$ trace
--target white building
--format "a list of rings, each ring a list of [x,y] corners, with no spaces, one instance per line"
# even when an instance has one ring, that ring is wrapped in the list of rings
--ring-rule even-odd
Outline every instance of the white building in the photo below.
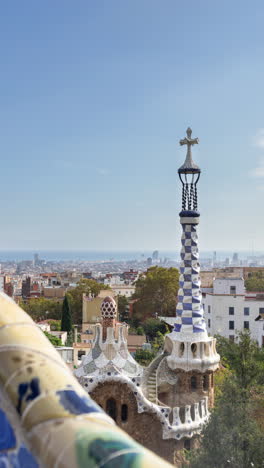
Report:
[[[122,284],[123,285],[111,285],[111,289],[115,292],[116,295],[122,295],[127,297],[128,298],[129,298],[134,294],[135,290],[135,286]]]
[[[256,321],[257,317],[264,312],[264,293],[253,293],[245,291],[244,282],[244,278],[216,278],[213,283],[213,288],[212,292],[203,292],[203,302],[208,332],[212,335],[218,334],[233,340],[238,332],[248,329],[250,330],[252,338],[256,340],[260,346],[264,346],[264,322],[260,320]]]

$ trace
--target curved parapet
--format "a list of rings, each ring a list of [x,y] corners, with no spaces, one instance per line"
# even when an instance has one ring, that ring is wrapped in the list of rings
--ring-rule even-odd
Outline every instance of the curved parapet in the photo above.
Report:
[[[180,369],[187,371],[198,371],[202,372],[209,371],[215,371],[219,366],[220,357],[216,350],[216,339],[208,336],[207,339],[196,343],[195,339],[188,341],[178,334],[174,332],[166,335],[165,344],[165,349],[167,348],[171,350],[170,354],[167,358],[168,365],[172,370]]]
[[[3,416],[1,420],[5,425],[1,424],[0,461],[7,467],[15,466],[23,468],[35,467],[80,468],[89,466],[106,468],[114,465],[140,467],[164,467],[170,465],[142,447],[116,426],[113,422],[89,396],[73,376],[45,336],[28,315],[23,311],[5,294],[0,293],[0,412]],[[14,437],[20,432],[23,450],[28,450],[28,455],[35,458],[28,459],[28,463],[20,461],[18,455],[15,464],[12,462]]]

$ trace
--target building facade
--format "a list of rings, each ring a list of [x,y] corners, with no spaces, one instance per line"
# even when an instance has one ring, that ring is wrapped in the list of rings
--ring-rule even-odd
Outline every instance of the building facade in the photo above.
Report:
[[[213,288],[212,292],[203,293],[203,302],[208,331],[212,335],[219,334],[234,341],[236,335],[245,329],[250,331],[252,338],[258,342],[259,346],[264,346],[264,325],[262,321],[256,320],[264,311],[264,293],[249,292],[245,291],[244,278],[216,278],[213,282]]]

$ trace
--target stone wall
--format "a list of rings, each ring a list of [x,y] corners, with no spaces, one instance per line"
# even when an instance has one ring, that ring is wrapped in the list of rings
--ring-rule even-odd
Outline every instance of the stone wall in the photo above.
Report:
[[[178,371],[174,374],[178,377],[176,385],[163,384],[158,387],[158,400],[164,404],[171,407],[191,405],[199,401],[206,396],[208,397],[208,405],[210,409],[214,404],[214,387],[213,372],[203,373]],[[194,377],[196,382],[196,388],[192,388],[191,378]]]
[[[112,399],[116,402],[116,409],[115,420],[117,424],[121,428],[137,441],[163,458],[168,461],[175,464],[179,457],[176,452],[184,448],[184,440],[177,441],[173,439],[162,440],[162,427],[161,423],[155,414],[149,412],[138,413],[137,403],[133,393],[126,384],[107,383],[99,384],[90,395],[104,410],[109,412],[109,406],[106,402]],[[127,421],[122,421],[122,407],[127,404]],[[189,442],[192,444],[192,440]]]

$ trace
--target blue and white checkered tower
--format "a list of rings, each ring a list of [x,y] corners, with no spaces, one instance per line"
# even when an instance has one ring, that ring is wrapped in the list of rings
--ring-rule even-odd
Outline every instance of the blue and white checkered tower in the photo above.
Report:
[[[198,138],[191,138],[192,131],[189,127],[186,132],[188,136],[180,141],[180,145],[187,145],[187,154],[184,164],[179,168],[178,172],[182,185],[182,210],[180,213],[180,221],[182,225],[182,240],[181,259],[178,298],[174,330],[166,336],[165,348],[170,354],[167,359],[169,367],[173,369],[194,370],[202,372],[215,370],[218,366],[218,363],[220,358],[216,351],[215,343],[215,339],[208,336],[204,316],[201,288],[197,227],[199,223],[200,215],[198,211],[197,184],[199,180],[201,172],[200,168],[195,164],[192,158],[192,146],[199,143]]]
[[[192,130],[188,128],[186,138],[180,140],[180,145],[187,145],[187,152],[186,159],[183,165],[179,168],[178,172],[182,185],[182,210],[180,213],[180,220],[183,231],[181,240],[182,244],[181,255],[180,278],[178,296],[178,302],[176,312],[175,332],[191,334],[196,333],[202,334],[207,336],[206,325],[203,315],[203,310],[200,277],[200,272],[198,242],[197,227],[200,215],[198,211],[197,186],[201,171],[199,167],[193,162],[191,149],[193,144],[198,144],[198,138],[191,139]]]

